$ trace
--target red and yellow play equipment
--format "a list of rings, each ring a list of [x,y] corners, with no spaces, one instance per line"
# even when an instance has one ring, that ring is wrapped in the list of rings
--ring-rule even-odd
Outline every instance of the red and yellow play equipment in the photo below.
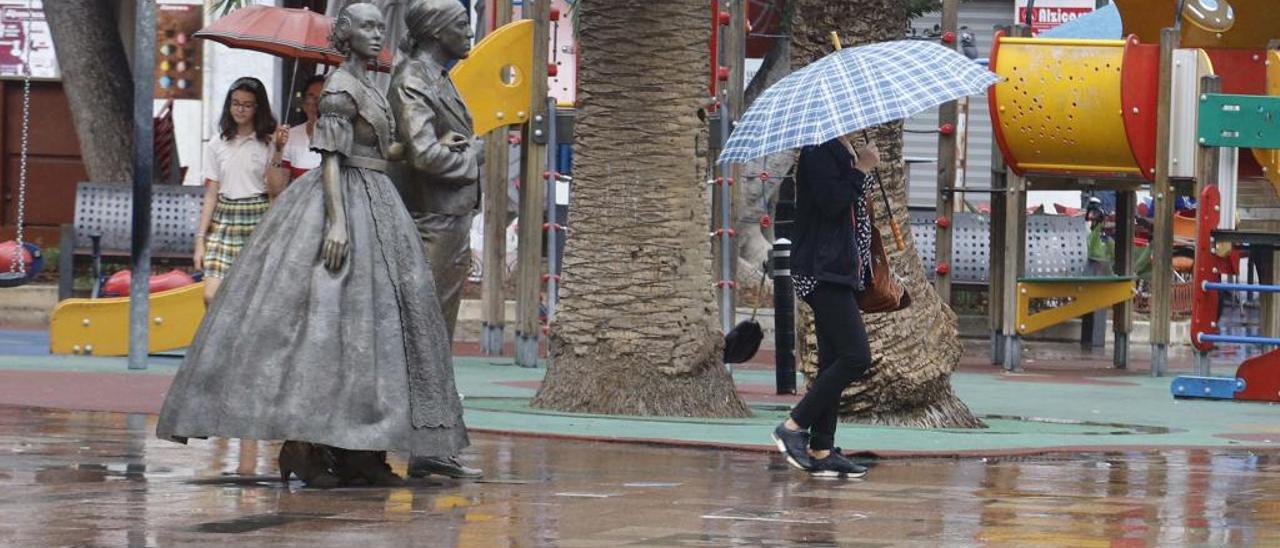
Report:
[[[1149,178],[1153,177],[1156,98],[1154,84],[1158,67],[1158,48],[1138,43],[1136,36],[1126,40],[1065,40],[1007,37],[998,33],[989,60],[993,71],[1006,78],[992,88],[988,95],[995,137],[1009,167],[1018,175],[1041,174],[1076,177]]]
[[[100,356],[126,356],[129,351],[129,296],[97,299],[67,298],[56,305],[50,321],[50,352],[54,354],[78,354]],[[162,352],[188,347],[203,318],[206,309],[203,298],[204,283],[200,282],[150,294],[150,321],[149,352]]]
[[[1223,94],[1280,96],[1280,52],[1267,50],[1271,41],[1280,37],[1280,7],[1272,0],[1188,0],[1176,26],[1174,18],[1180,0],[1115,0],[1123,22],[1123,40],[1028,38],[997,33],[990,55],[990,68],[1004,79],[990,89],[988,98],[995,140],[1010,178],[1000,195],[1009,201],[1006,211],[1022,211],[1016,205],[1028,190],[1115,190],[1127,195],[1147,185],[1174,183],[1190,184],[1205,176],[1196,170],[1205,160],[1197,136],[1201,76],[1218,75]],[[1135,277],[1122,275],[1059,279],[1015,278],[992,281],[992,291],[1003,295],[1004,311],[992,320],[1000,348],[995,355],[1010,369],[1016,369],[1018,337],[1084,314],[1128,301],[1135,294]],[[1234,197],[1237,186],[1261,184],[1280,195],[1280,150],[1256,149],[1239,153],[1237,163],[1220,168],[1216,182]],[[1016,217],[1002,215],[1007,226],[996,248],[1021,249],[1025,236],[1018,233]],[[1178,27],[1180,39],[1170,50],[1169,73],[1161,74],[1161,39],[1163,29]],[[1066,305],[1032,313],[1032,300],[1053,299]],[[1132,236],[1132,213],[1124,212],[1118,220],[1118,232]],[[1166,219],[1184,239],[1194,233],[1186,220]],[[1160,141],[1162,99],[1168,103],[1167,141]],[[1131,325],[1131,319],[1117,317],[1117,345],[1121,344],[1121,325]],[[1161,81],[1169,80],[1169,96],[1161,98]],[[1172,265],[1159,265],[1157,275],[1168,273]],[[1227,199],[1223,207],[1249,207]],[[1168,158],[1160,181],[1159,158]],[[1116,365],[1123,366],[1122,352],[1117,347]]]

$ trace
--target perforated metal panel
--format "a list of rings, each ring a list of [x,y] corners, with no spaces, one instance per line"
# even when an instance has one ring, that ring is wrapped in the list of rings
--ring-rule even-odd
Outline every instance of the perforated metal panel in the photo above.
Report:
[[[1027,277],[1034,278],[1075,276],[1086,274],[1088,259],[1088,225],[1083,217],[1075,217],[1044,215],[1030,215],[1027,220],[1027,251],[1025,263]]]
[[[132,186],[127,184],[82,182],[77,186],[75,216],[76,239],[75,246],[79,251],[91,249],[90,233],[102,234],[101,242],[103,253],[126,252],[130,249]],[[194,234],[202,206],[204,189],[199,186],[153,186],[152,217],[152,254],[158,256],[188,256],[194,250]]]
[[[1088,227],[1083,218],[1045,215],[1030,215],[1027,220],[1027,236],[1026,273],[1027,277],[1057,277],[1083,275],[1087,270]],[[953,259],[951,275],[954,283],[985,284],[989,282],[991,255],[989,247],[990,222],[988,216],[969,213],[957,213],[953,218]],[[912,237],[924,267],[930,277],[934,276],[936,262],[934,214],[930,211],[912,210],[911,215]]]

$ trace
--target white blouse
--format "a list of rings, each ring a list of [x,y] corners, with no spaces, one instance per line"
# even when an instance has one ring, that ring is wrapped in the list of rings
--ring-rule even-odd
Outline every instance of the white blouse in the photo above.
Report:
[[[266,194],[266,175],[271,159],[271,144],[258,140],[254,134],[243,136],[236,135],[230,142],[218,136],[211,140],[206,147],[204,178],[220,183],[219,195],[228,199],[243,199]]]
[[[314,169],[320,165],[322,159],[320,154],[311,150],[310,145],[310,138],[306,131],[306,124],[302,123],[289,129],[289,137],[283,152],[282,160],[289,163],[293,169],[306,170]]]

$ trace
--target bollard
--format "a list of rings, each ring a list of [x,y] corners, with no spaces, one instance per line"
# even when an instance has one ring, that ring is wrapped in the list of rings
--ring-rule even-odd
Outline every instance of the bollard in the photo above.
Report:
[[[790,270],[791,242],[785,238],[779,238],[774,244],[771,254],[774,285],[775,358],[776,394],[796,394],[795,333],[795,305],[793,281]]]

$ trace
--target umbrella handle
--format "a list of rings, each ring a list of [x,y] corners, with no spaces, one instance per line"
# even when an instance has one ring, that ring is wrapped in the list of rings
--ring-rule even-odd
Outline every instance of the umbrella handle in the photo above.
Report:
[[[895,242],[898,251],[905,251],[905,243],[899,227],[891,213],[888,213],[892,232]]]

